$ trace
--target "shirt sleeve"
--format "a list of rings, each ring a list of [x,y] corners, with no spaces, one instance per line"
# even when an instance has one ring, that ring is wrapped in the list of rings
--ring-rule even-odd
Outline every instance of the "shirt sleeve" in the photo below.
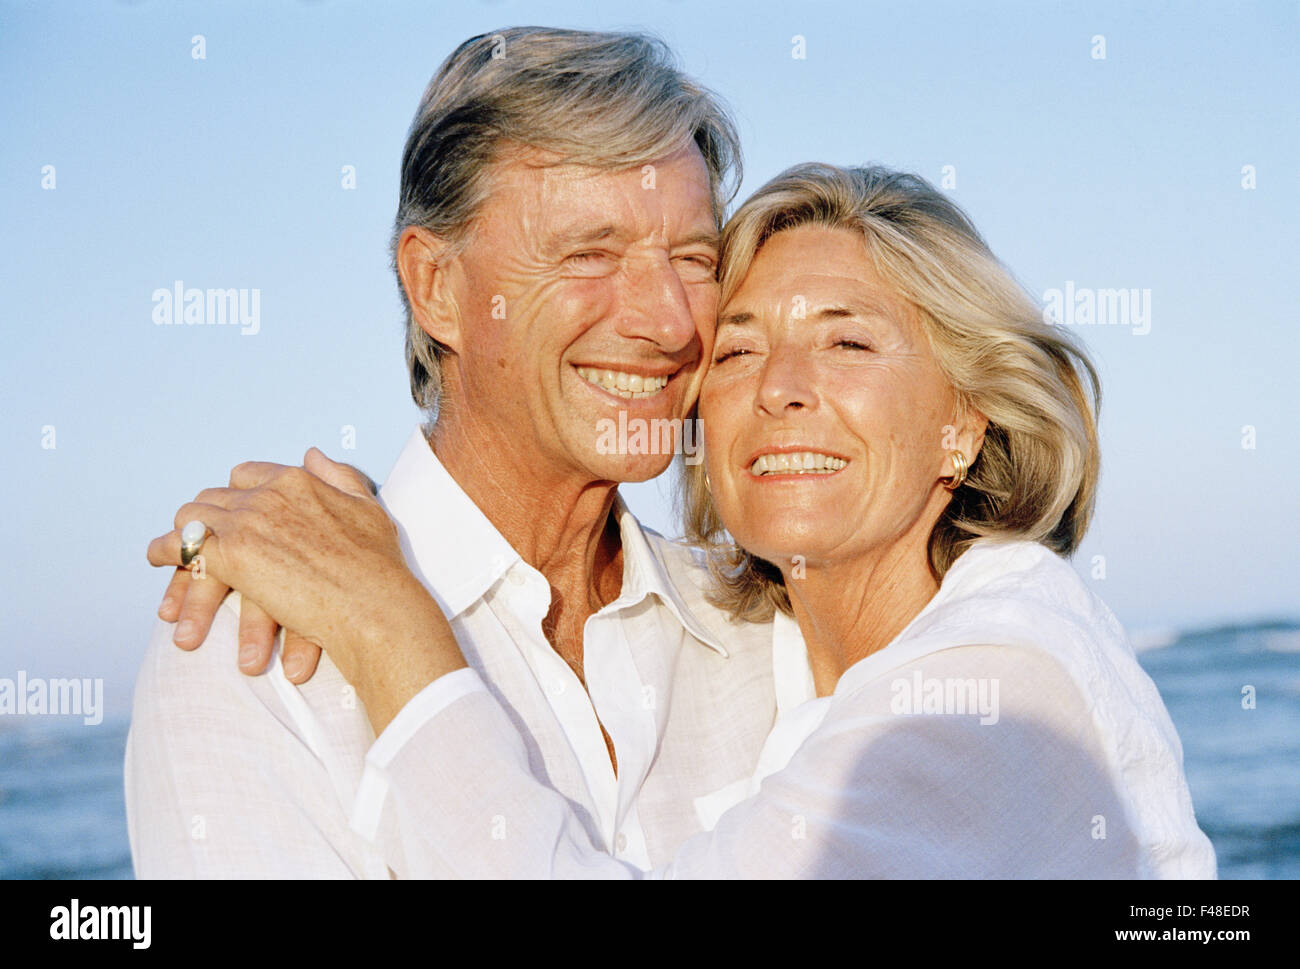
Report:
[[[1082,696],[1061,666],[1033,651],[994,646],[945,649],[915,668],[925,682],[974,684],[995,697],[995,716],[899,710],[899,682],[912,682],[913,668],[900,669],[835,699],[824,721],[802,744],[784,768],[767,777],[755,794],[723,813],[714,829],[687,840],[668,863],[647,874],[594,846],[565,799],[531,774],[522,741],[504,710],[482,686],[471,686],[426,721],[386,762],[392,845],[406,859],[406,875],[419,876],[426,865],[477,878],[847,878],[1134,877],[1138,870],[1136,840]]]
[[[172,645],[173,623],[156,624],[136,686],[124,771],[127,824],[137,878],[347,878],[358,876],[348,858],[346,817],[324,765],[305,749],[311,743],[290,726],[291,717],[271,700],[267,677],[282,675],[277,667],[257,678],[245,677],[236,667],[238,612],[223,604],[203,645],[189,653]]]
[[[466,667],[440,677],[407,702],[379,736],[366,755],[363,772],[351,810],[350,826],[359,835],[373,844],[393,839],[394,831],[381,831],[384,825],[393,823],[392,814],[385,811],[390,786],[388,768],[394,757],[407,745],[414,742],[424,726],[462,696],[475,691],[486,691],[486,686],[474,668]]]

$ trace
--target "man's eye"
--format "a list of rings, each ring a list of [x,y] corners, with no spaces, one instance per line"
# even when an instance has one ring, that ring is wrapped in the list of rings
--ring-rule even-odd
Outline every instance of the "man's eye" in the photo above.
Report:
[[[717,364],[736,356],[747,354],[750,352],[746,349],[738,348],[721,353],[714,358],[714,363]]]
[[[859,341],[848,339],[844,339],[836,342],[836,347],[846,347],[852,349],[870,351],[872,347]]]
[[[572,255],[567,258],[572,261],[589,261],[606,257],[604,253],[596,252],[584,252]]]

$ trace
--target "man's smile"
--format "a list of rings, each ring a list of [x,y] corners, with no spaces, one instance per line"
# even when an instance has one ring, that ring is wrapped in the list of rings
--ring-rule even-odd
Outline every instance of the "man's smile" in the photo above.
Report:
[[[627,399],[645,399],[659,395],[667,385],[675,372],[652,374],[584,366],[575,367],[579,376],[588,383],[617,396]]]

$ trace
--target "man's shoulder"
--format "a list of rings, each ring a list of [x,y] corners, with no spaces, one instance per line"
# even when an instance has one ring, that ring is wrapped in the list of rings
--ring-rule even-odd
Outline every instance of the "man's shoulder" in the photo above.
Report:
[[[160,620],[155,623],[136,682],[134,721],[138,722],[147,716],[186,714],[192,719],[207,711],[227,711],[231,716],[251,704],[261,706],[266,701],[258,695],[267,692],[253,677],[244,676],[237,668],[239,609],[238,593],[232,593],[222,604],[214,617],[207,637],[199,647],[189,651],[178,648],[172,640],[177,624]]]

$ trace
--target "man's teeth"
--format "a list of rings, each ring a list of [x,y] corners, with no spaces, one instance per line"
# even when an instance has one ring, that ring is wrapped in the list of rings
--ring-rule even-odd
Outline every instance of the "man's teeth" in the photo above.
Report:
[[[616,395],[630,399],[646,398],[655,395],[665,387],[669,380],[669,376],[646,376],[624,372],[582,367],[577,367],[577,372],[583,379]]]
[[[756,475],[779,474],[830,474],[842,468],[849,462],[845,459],[817,452],[768,453],[760,456],[751,464],[751,473]]]

